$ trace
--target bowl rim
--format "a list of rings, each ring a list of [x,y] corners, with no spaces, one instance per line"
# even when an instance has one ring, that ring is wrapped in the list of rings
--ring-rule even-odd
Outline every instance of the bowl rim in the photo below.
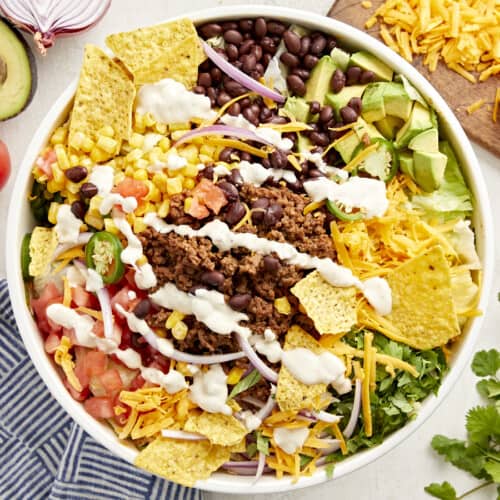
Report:
[[[297,9],[258,5],[250,6],[240,5],[199,10],[167,18],[166,21],[187,17],[200,24],[216,20],[221,21],[233,18],[258,17],[274,18],[315,28],[334,33],[337,38],[354,47],[367,49],[388,64],[398,73],[405,75],[436,111],[461,164],[476,202],[473,216],[479,251],[483,266],[482,289],[478,309],[486,311],[492,283],[494,250],[493,235],[493,221],[485,182],[472,146],[457,119],[444,100],[423,76],[407,62],[383,44],[366,33],[335,19]],[[41,338],[26,304],[22,277],[19,262],[19,244],[23,236],[22,229],[28,222],[28,215],[19,203],[26,198],[18,195],[12,197],[9,206],[6,237],[6,263],[8,286],[16,321],[24,344],[40,376],[56,400],[86,432],[117,456],[132,463],[138,452],[132,445],[118,440],[113,431],[86,413],[82,404],[72,399],[43,349]],[[430,396],[424,400],[415,419],[385,439],[380,445],[357,453],[336,465],[334,480],[362,467],[379,458],[404,441],[424,423],[449,394],[469,360],[478,338],[484,315],[470,321],[454,360],[440,387],[438,396]],[[311,477],[303,477],[293,485],[291,478],[278,479],[265,476],[254,485],[253,478],[238,476],[217,472],[208,479],[196,482],[196,487],[208,491],[227,493],[274,493],[294,490],[328,481],[323,469],[318,469]],[[65,114],[72,100],[78,82],[75,78],[54,103],[34,134],[16,176],[13,193],[26,194],[32,166],[39,151],[47,142],[51,132]]]

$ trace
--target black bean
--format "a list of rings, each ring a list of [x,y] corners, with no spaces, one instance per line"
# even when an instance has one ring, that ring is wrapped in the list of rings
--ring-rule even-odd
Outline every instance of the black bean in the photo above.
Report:
[[[361,115],[362,107],[362,102],[361,98],[357,97],[352,97],[349,101],[347,105],[353,109],[359,117],[360,113]]]
[[[319,169],[315,168],[311,168],[308,172],[308,176],[311,178],[314,178],[323,177],[324,175]]]
[[[280,57],[280,61],[286,66],[291,69],[296,68],[299,64],[299,60],[297,56],[289,52],[284,52]]]
[[[229,306],[233,309],[237,311],[242,311],[246,309],[250,303],[251,299],[251,295],[249,294],[238,294],[231,297],[228,302]]]
[[[256,65],[257,60],[253,54],[247,54],[249,55],[245,55],[243,59],[242,57],[243,67],[243,71],[247,72],[248,73],[254,70]]]
[[[321,106],[319,102],[317,101],[312,101],[310,104],[310,113],[313,115],[317,114],[320,112]]]
[[[260,44],[262,48],[263,51],[270,54],[274,54],[276,52],[277,48],[276,44],[275,43],[272,39],[268,37],[264,37],[261,41]]]
[[[227,92],[221,91],[218,96],[217,98],[217,102],[219,106],[223,106],[224,105],[231,100],[231,98]]]
[[[254,45],[255,43],[255,41],[251,39],[247,39],[249,40],[244,41],[239,48],[239,52],[241,56],[242,55],[248,54]]]
[[[208,59],[201,63],[198,70],[203,72],[205,71],[209,71],[212,66],[212,64],[210,60]]]
[[[226,198],[229,202],[237,201],[239,198],[238,190],[236,188],[233,184],[227,181],[222,181],[217,183],[217,185],[223,192]]]
[[[193,92],[195,93],[204,95],[206,92],[206,91],[205,87],[201,86],[202,85],[198,85],[193,88]]]
[[[277,149],[275,149],[270,155],[270,160],[272,167],[278,169],[282,169],[286,168],[288,161],[287,155],[284,151]]]
[[[253,20],[245,19],[246,20],[241,20],[239,21],[239,25],[240,29],[244,32],[248,32],[252,30],[253,28],[253,24],[254,24]]]
[[[306,92],[306,87],[304,81],[297,75],[293,75],[291,74],[287,76],[287,84],[291,91],[296,94],[300,96],[304,96]]]
[[[308,54],[304,57],[303,62],[303,64],[306,69],[310,70],[315,66],[318,61],[318,59],[316,56],[309,54]]]
[[[207,166],[200,172],[202,177],[206,178],[210,180],[213,180],[214,176],[214,167],[210,165],[208,166]]]
[[[339,69],[336,69],[331,79],[331,87],[333,91],[333,92],[337,93],[341,91],[344,87],[346,83],[346,77],[344,73]]]
[[[221,272],[217,271],[207,271],[202,273],[200,280],[203,284],[214,287],[220,287],[224,282],[225,277]]]
[[[259,38],[261,38],[265,36],[267,32],[267,23],[264,18],[257,18],[255,21],[254,25],[254,29],[255,35]]]
[[[319,119],[320,122],[325,123],[329,122],[333,117],[333,110],[331,106],[327,105],[326,105],[324,106],[323,106],[320,112]]]
[[[349,85],[353,85],[358,83],[361,75],[361,68],[357,66],[353,66],[349,68],[348,67],[346,74],[346,84]]]
[[[291,73],[296,75],[300,77],[301,79],[305,81],[309,78],[310,74],[311,73],[307,70],[303,68],[296,68],[292,70]]]
[[[235,61],[233,63],[236,68],[241,70],[243,65],[243,63],[239,60]]]
[[[301,52],[301,40],[299,36],[292,31],[288,30],[283,33],[283,39],[287,49],[291,53],[297,55]]]
[[[263,122],[266,122],[271,118],[272,114],[272,113],[270,109],[266,107],[264,107],[261,111],[259,115],[259,120]]]
[[[284,124],[288,122],[287,118],[281,116],[275,115],[271,118],[270,122],[276,124]],[[263,161],[262,164],[264,164]]]
[[[212,84],[212,79],[210,73],[206,72],[201,72],[203,73],[199,73],[198,80],[198,85],[205,87],[210,87]]]
[[[239,170],[237,169],[232,169],[229,177],[232,184],[233,184],[237,187],[241,187],[243,185],[244,181]]]
[[[243,38],[242,34],[238,31],[234,29],[229,29],[231,30],[226,31],[223,36],[225,41],[230,44],[238,45],[242,43],[243,42]]]
[[[86,207],[85,203],[79,200],[76,201],[72,203],[70,208],[75,217],[82,220],[84,219],[86,211]]]
[[[249,107],[253,112],[257,117],[259,115],[261,110],[261,106],[259,106],[255,100]]]
[[[351,123],[356,121],[358,116],[357,115],[355,111],[351,107],[347,106],[346,106],[342,108],[341,107],[340,112],[342,119],[345,124]]]
[[[311,39],[310,37],[306,35],[301,38],[301,46],[299,55],[303,57],[308,54],[310,49],[311,43]]]
[[[244,205],[241,202],[237,201],[230,204],[227,209],[224,218],[229,225],[233,225],[240,221],[244,216],[246,212]]]
[[[263,221],[265,212],[268,207],[270,203],[268,198],[259,198],[253,202],[251,206],[252,210],[252,214],[251,216],[253,224],[259,224]]]
[[[287,187],[292,191],[297,193],[302,191],[303,187],[302,182],[298,179],[293,182],[287,182]]]
[[[96,195],[98,192],[98,188],[92,183],[88,182],[83,184],[80,188],[80,192],[83,198],[85,198],[89,199]]]
[[[224,162],[229,163],[231,160],[231,156],[234,151],[233,149],[229,147],[225,147],[220,153],[219,156],[219,160]]]
[[[252,101],[247,96],[239,101],[241,108],[243,109],[251,105],[252,103]]]
[[[88,169],[82,166],[75,166],[65,170],[65,176],[72,182],[76,183],[80,182],[86,178],[88,174]]]
[[[250,162],[252,159],[252,155],[250,153],[246,152],[241,152],[240,155],[240,160],[242,161],[246,161]]]
[[[267,31],[272,34],[281,36],[285,31],[286,29],[285,25],[283,23],[275,21],[271,21],[267,23]]]
[[[309,136],[310,139],[313,144],[324,147],[328,145],[329,143],[329,139],[327,134],[322,132],[318,132],[314,131]]]
[[[364,70],[361,74],[359,79],[359,83],[364,84],[370,83],[374,81],[375,79],[375,75],[373,71],[368,70]]]
[[[264,215],[263,222],[266,226],[274,226],[281,218],[283,214],[282,206],[276,203],[272,203],[266,211]]]
[[[262,57],[262,63],[264,67],[268,67],[267,66],[271,60],[272,59],[272,55],[269,53],[264,53]]]
[[[310,49],[310,53],[315,55],[319,55],[322,53],[326,46],[327,42],[325,37],[321,35],[319,35],[312,39],[312,41]]]
[[[224,84],[224,86],[228,94],[232,97],[236,97],[244,93],[246,93],[247,89],[237,82],[233,80],[230,81]]]
[[[219,83],[222,79],[222,73],[220,69],[216,67],[210,70],[210,74],[211,76],[212,82],[217,83]]]
[[[226,47],[226,53],[229,60],[230,61],[235,61],[237,60],[239,56],[239,52],[237,46],[234,44],[229,43]]]
[[[257,63],[255,68],[255,72],[260,75],[259,76],[263,75],[264,71],[264,65],[260,63]]]
[[[150,311],[151,309],[151,304],[150,299],[146,297],[138,302],[134,308],[133,310],[133,314],[139,318],[144,319]]]
[[[226,60],[228,60],[227,53],[226,55],[225,49],[221,48],[215,48],[214,50],[223,58]]]
[[[242,113],[245,118],[251,123],[256,126],[257,126],[259,121],[257,116],[255,115],[254,110],[250,107],[248,107],[244,109]]]
[[[200,32],[204,38],[211,38],[220,35],[222,32],[222,28],[219,24],[213,23],[208,24],[204,25],[200,28]]]
[[[196,292],[199,290],[206,290],[206,287],[198,284],[199,285],[195,285],[190,288],[188,293],[194,295],[196,295]]]
[[[230,30],[237,30],[238,28],[238,23],[233,21],[227,21],[221,24],[222,29],[224,32]]]
[[[241,106],[239,102],[235,102],[228,108],[227,112],[232,116],[238,116],[241,112]]]
[[[265,271],[273,273],[277,272],[280,269],[281,265],[279,259],[276,258],[268,255],[265,255],[263,259],[263,266]]]
[[[210,87],[206,89],[206,94],[209,98],[211,102],[212,107],[213,106],[216,104],[217,92],[215,88],[211,87]]]
[[[261,46],[259,45],[254,45],[256,46],[252,47],[251,52],[255,57],[257,61],[260,61],[263,55],[263,51]]]

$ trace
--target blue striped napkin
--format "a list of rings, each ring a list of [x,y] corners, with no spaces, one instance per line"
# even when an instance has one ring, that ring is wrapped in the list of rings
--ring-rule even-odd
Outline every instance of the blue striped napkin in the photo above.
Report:
[[[25,349],[18,332],[10,303],[6,280],[0,280],[0,499],[17,500],[25,499],[74,500],[88,499],[95,500],[154,500],[158,499],[201,500],[201,491],[180,486],[139,470],[132,465],[116,457],[82,430],[59,405],[50,394],[35,369]]]

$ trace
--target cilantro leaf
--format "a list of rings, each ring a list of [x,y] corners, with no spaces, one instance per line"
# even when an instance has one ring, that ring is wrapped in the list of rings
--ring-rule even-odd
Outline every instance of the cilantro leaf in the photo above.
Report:
[[[429,485],[424,488],[426,492],[435,497],[444,500],[457,500],[456,492],[452,485],[446,481],[440,484],[438,483],[433,483]]]
[[[257,435],[256,446],[258,451],[264,453],[266,456],[269,455],[269,443],[270,439],[269,438],[264,436],[260,433],[257,433]]]
[[[335,464],[332,462],[325,464],[325,472],[328,479],[332,479],[333,477],[334,470]]]
[[[233,388],[231,392],[228,397],[228,401],[237,395],[247,390],[257,384],[261,379],[261,375],[257,370],[253,370],[251,373],[237,383]]]
[[[480,446],[487,448],[490,439],[493,439],[499,443],[500,443],[500,414],[494,406],[488,406],[482,407],[478,406],[470,410],[467,415],[467,420],[466,427],[468,431],[470,440]]]
[[[486,460],[484,467],[484,468],[489,475],[490,475],[492,480],[496,483],[500,483],[500,462],[492,460]]]
[[[251,458],[254,457],[257,451],[257,446],[255,442],[253,442],[249,444],[248,443],[246,451],[247,455]]]
[[[471,367],[475,375],[482,377],[487,376],[495,376],[496,372],[500,369],[500,352],[494,349],[488,351],[484,350],[476,353],[473,359]]]
[[[313,457],[307,455],[301,454],[299,454],[300,458],[300,469],[302,469],[310,463],[313,458]]]
[[[491,399],[497,399],[500,395],[500,381],[493,378],[483,379],[477,383],[476,387],[478,391],[483,397]]]

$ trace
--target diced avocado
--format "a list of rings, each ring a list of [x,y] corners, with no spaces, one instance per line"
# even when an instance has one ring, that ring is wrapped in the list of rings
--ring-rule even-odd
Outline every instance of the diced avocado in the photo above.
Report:
[[[430,128],[412,138],[408,144],[408,148],[415,151],[435,152],[439,152],[439,136],[437,128]]]
[[[397,133],[396,138],[395,146],[400,149],[406,147],[411,139],[422,132],[433,127],[430,110],[418,102],[415,102],[409,119]]]
[[[314,67],[306,84],[306,89],[305,100],[309,102],[316,101],[323,105],[325,100],[325,96],[329,91],[331,78],[337,66],[336,65],[330,56],[323,56]]]
[[[381,83],[384,87],[384,102],[386,114],[389,115],[401,118],[405,121],[409,119],[412,109],[412,101],[406,92],[402,84],[393,82]]]
[[[311,150],[313,146],[309,138],[304,135],[300,133],[299,132],[297,139],[297,149],[299,153],[302,153]]]
[[[367,123],[363,118],[359,117],[354,126],[353,129],[357,135],[360,141],[364,140],[365,134],[369,139],[380,138],[384,137],[380,133],[375,126],[370,123]]]
[[[293,97],[288,97],[285,103],[284,108],[286,115],[290,115],[294,117],[296,121],[307,122],[309,117],[309,104],[303,98],[299,97],[291,96]]]
[[[372,139],[372,144],[378,143],[378,148],[370,153],[360,161],[357,166],[357,170],[368,174],[386,182],[393,178],[397,171],[398,165],[398,157],[391,143],[383,138]],[[363,146],[358,146],[357,150],[354,150],[353,157],[355,157],[362,152]]]
[[[336,47],[331,50],[330,56],[337,66],[337,67],[343,71],[346,71],[350,60],[350,55],[346,52],[342,50],[337,47]]]
[[[414,175],[413,156],[410,152],[404,151],[406,152],[401,152],[399,155],[399,167],[401,171],[402,172],[408,175],[412,178],[414,179]]]
[[[334,148],[340,155],[343,161],[347,164],[351,160],[353,152],[358,146],[361,142],[355,132],[351,131],[346,134],[335,144]]]
[[[33,95],[36,85],[35,63],[31,51],[21,35],[11,28],[4,22],[0,20],[0,121],[5,120],[18,114],[29,104]]]
[[[350,100],[354,97],[361,97],[367,85],[355,85],[349,86],[343,88],[340,92],[336,93],[331,92],[327,94],[325,99],[325,103],[331,106],[335,113],[337,119],[341,119],[340,113],[340,109],[347,105]]]
[[[365,120],[369,122],[379,121],[385,117],[386,115],[384,99],[384,89],[383,84],[369,84],[363,94],[362,103],[362,115]]]
[[[444,174],[447,162],[447,157],[443,154],[439,152],[433,152],[415,151],[413,154],[413,161],[414,177],[416,182],[424,191],[429,192],[436,190],[440,187],[444,177]]]
[[[392,81],[393,75],[393,70],[387,65],[371,54],[364,51],[360,51],[352,54],[349,65],[352,66],[358,66],[365,70],[370,71],[374,73],[377,80],[382,81]]]
[[[395,137],[397,132],[404,124],[404,120],[394,116],[388,115],[381,120],[373,123],[386,139],[393,140]]]

